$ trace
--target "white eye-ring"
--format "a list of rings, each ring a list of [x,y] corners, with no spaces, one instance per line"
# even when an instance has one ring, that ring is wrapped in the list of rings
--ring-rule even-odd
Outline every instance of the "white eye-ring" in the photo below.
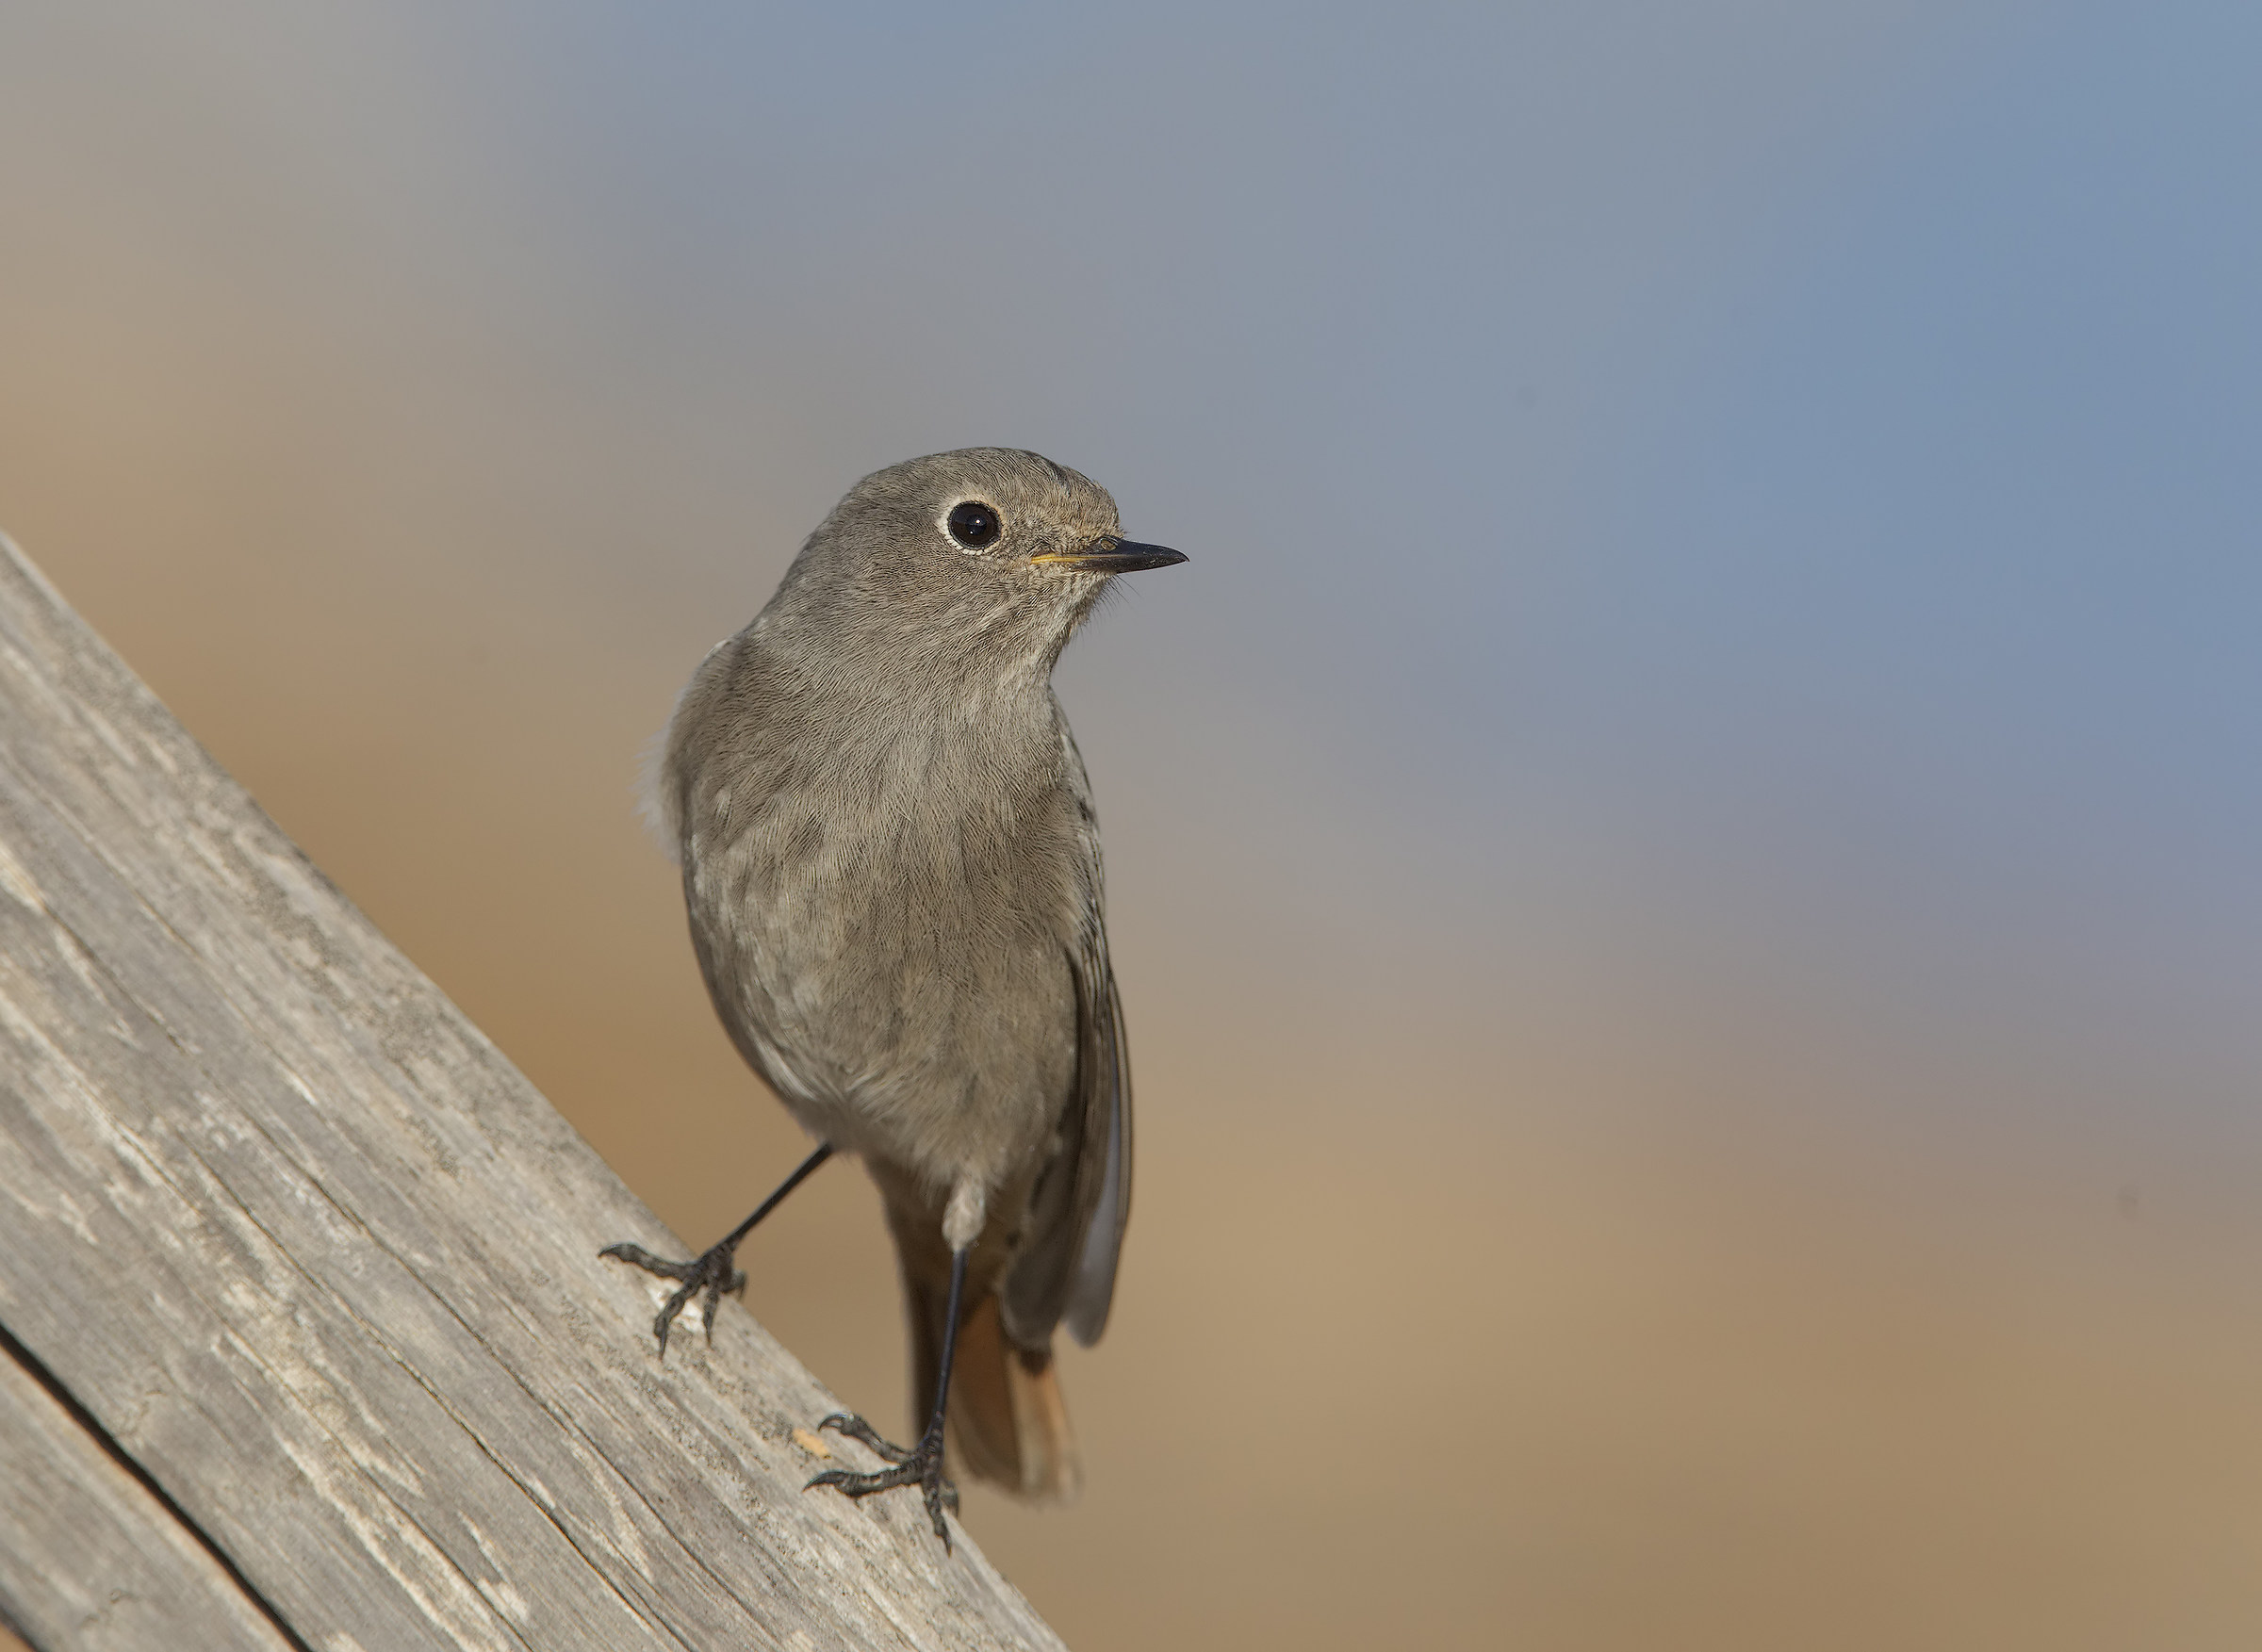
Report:
[[[979,499],[968,499],[952,506],[942,524],[949,536],[963,549],[969,552],[978,552],[993,545],[1003,533],[1002,517],[993,507]]]

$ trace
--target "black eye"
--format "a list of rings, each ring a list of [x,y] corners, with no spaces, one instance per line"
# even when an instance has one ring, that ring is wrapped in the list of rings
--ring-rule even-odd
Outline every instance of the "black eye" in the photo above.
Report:
[[[970,500],[957,504],[945,518],[949,533],[960,546],[970,548],[984,548],[995,542],[1002,532],[1002,523],[998,515],[991,506],[977,501]]]

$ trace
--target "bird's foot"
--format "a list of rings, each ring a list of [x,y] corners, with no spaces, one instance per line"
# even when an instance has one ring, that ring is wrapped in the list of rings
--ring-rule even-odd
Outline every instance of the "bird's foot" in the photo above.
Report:
[[[952,1545],[942,1512],[959,1510],[959,1493],[943,1471],[943,1440],[941,1427],[931,1427],[913,1448],[907,1450],[889,1442],[860,1416],[835,1413],[819,1424],[820,1431],[830,1429],[861,1442],[893,1465],[867,1475],[838,1469],[820,1474],[807,1483],[805,1490],[827,1484],[856,1499],[902,1486],[920,1486],[934,1532],[950,1551]]]
[[[703,1328],[710,1340],[719,1300],[727,1292],[735,1294],[746,1284],[746,1275],[733,1266],[734,1241],[716,1245],[694,1260],[680,1262],[665,1260],[631,1243],[614,1244],[601,1251],[598,1256],[618,1259],[653,1274],[682,1282],[658,1312],[652,1326],[661,1354],[664,1358],[671,1327],[694,1297],[704,1291]]]

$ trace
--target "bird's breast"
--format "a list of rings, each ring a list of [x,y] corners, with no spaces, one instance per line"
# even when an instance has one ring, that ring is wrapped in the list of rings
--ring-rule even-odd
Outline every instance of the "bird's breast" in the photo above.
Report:
[[[890,1157],[918,1162],[974,1144],[975,1156],[1008,1160],[1050,1128],[1074,1072],[1075,1007],[1067,957],[1096,897],[1096,855],[1079,789],[1060,771],[1059,744],[910,728],[857,745],[755,742],[697,776],[687,796],[685,877],[694,934],[717,1007],[747,1057],[821,1130],[865,1135]]]

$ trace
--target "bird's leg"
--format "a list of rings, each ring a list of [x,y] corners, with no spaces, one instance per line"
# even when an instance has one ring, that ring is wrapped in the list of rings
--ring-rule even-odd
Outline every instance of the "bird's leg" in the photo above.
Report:
[[[944,1426],[969,1247],[954,1251],[946,1321],[935,1398],[925,1433],[914,1448],[908,1451],[886,1441],[862,1417],[837,1413],[824,1419],[819,1430],[830,1429],[862,1442],[893,1465],[868,1475],[836,1469],[815,1476],[804,1489],[828,1484],[853,1499],[903,1486],[920,1485],[932,1527],[948,1552],[952,1546],[943,1513],[946,1508],[954,1512],[959,1507],[957,1490],[943,1473]]]
[[[703,1324],[709,1338],[721,1295],[740,1291],[746,1284],[746,1275],[734,1268],[734,1251],[749,1232],[834,1153],[831,1144],[821,1145],[737,1227],[699,1257],[684,1262],[666,1261],[630,1242],[612,1245],[599,1251],[599,1256],[618,1259],[661,1277],[682,1282],[660,1310],[653,1324],[660,1353],[664,1358],[671,1326],[695,1295],[704,1291]]]

